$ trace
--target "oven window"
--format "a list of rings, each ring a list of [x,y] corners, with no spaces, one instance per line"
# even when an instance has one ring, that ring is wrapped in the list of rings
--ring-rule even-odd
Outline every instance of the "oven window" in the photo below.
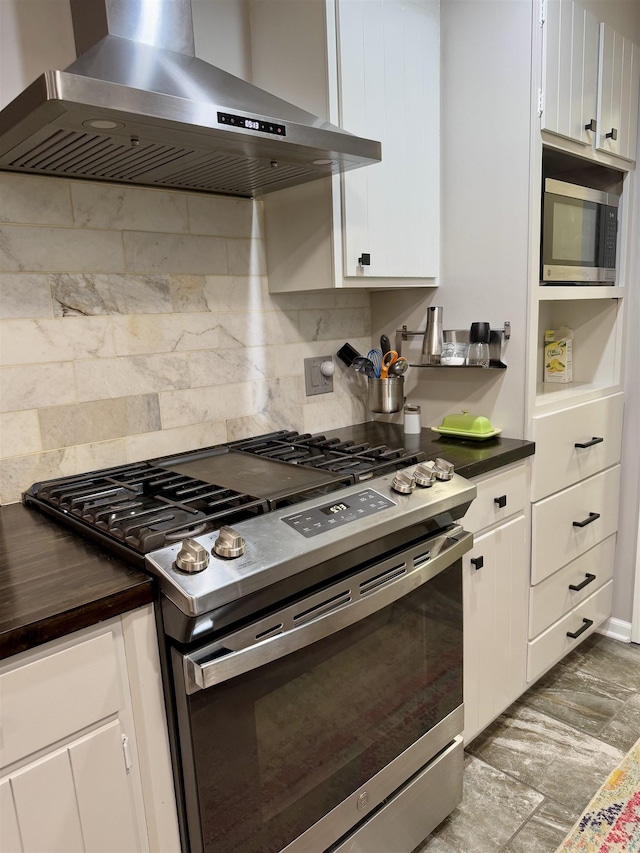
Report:
[[[213,853],[279,851],[377,773],[462,702],[462,598],[460,561],[394,604],[325,639],[263,667],[188,697],[190,732],[180,741],[193,743],[194,784],[199,802],[200,827],[190,827],[190,833],[201,834],[203,850]]]

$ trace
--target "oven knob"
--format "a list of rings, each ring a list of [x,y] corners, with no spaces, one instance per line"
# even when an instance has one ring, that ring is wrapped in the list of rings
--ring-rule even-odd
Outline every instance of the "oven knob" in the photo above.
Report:
[[[438,480],[448,480],[452,479],[454,472],[454,465],[446,460],[438,457],[435,462],[435,475]]]
[[[400,471],[395,476],[390,487],[397,492],[404,494],[408,494],[414,491],[416,482],[412,474],[405,471]]]
[[[213,549],[215,553],[219,556],[227,558],[236,558],[244,554],[246,545],[245,541],[242,536],[229,526],[224,526],[220,528],[219,535],[214,544]]]
[[[188,539],[183,541],[181,549],[176,558],[175,564],[178,569],[184,572],[195,573],[202,571],[209,565],[209,554],[206,548],[193,539]]]
[[[429,464],[419,464],[415,470],[414,473],[416,484],[421,487],[426,488],[432,487],[436,479],[436,473],[433,466],[432,468]]]

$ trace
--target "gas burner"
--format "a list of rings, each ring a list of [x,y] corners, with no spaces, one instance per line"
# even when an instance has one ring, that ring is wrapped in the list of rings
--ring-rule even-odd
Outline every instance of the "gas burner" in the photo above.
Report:
[[[350,441],[284,430],[274,433],[189,452],[179,456],[160,458],[35,484],[25,493],[24,500],[126,556],[141,557],[172,543],[219,529],[277,509],[340,491],[353,484],[392,472],[424,460],[424,453],[409,454],[405,449]]]

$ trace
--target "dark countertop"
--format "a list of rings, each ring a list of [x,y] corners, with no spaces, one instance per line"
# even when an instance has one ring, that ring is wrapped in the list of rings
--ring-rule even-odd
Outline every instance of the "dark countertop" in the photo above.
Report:
[[[153,600],[155,592],[154,581],[144,573],[66,529],[36,510],[13,504],[0,509],[0,659],[4,658],[141,606]],[[474,477],[523,459],[534,453],[534,444],[527,441],[498,437],[484,441],[452,441],[423,428],[421,435],[405,436],[401,426],[380,422],[369,422],[324,433],[327,437],[337,436],[360,443],[366,441],[373,445],[405,446],[410,451],[422,450],[430,460],[440,456],[453,463],[457,473],[467,477]]]
[[[379,421],[365,423],[332,431],[322,431],[328,437],[340,437],[344,439],[351,439],[358,443],[366,441],[373,445],[384,444],[391,446],[404,445],[408,451],[424,451],[428,459],[443,458],[454,464],[456,473],[468,478],[476,477],[521,460],[534,454],[536,446],[533,442],[499,436],[486,440],[461,440],[440,436],[429,429],[423,428],[420,435],[404,435],[402,426]]]
[[[0,509],[0,660],[4,658],[149,603],[154,598],[154,583],[149,576],[101,550],[37,511],[18,504],[13,504]]]

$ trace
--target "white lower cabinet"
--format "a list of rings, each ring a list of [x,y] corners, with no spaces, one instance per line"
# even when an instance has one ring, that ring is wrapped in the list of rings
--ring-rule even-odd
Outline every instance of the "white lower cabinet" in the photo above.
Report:
[[[598,628],[611,614],[613,573],[618,523],[620,479],[620,454],[624,397],[619,393],[534,418],[533,431],[536,447],[533,468],[531,587],[529,595],[529,629],[527,679],[529,683],[537,679]]]
[[[523,463],[477,481],[478,495],[462,524],[474,534],[474,548],[463,558],[465,742],[469,742],[518,697],[526,688],[527,616],[529,579],[528,530],[525,508],[527,489],[528,463]],[[479,522],[484,526],[479,529],[474,526]]]
[[[163,708],[148,706],[150,720],[161,719],[163,726],[148,730],[146,715],[135,714],[130,691],[127,661],[135,646],[124,638],[132,629],[117,618],[10,658],[0,666],[0,720],[3,734],[0,746],[0,850],[4,853],[70,853],[77,851],[112,853],[179,849],[178,835]],[[148,683],[145,690],[148,701],[153,695],[153,664],[150,656],[133,664]],[[144,752],[151,747],[157,753],[152,770],[140,760],[135,729],[139,729]],[[161,808],[169,812],[160,831],[151,823]],[[151,608],[143,608],[146,627],[150,628]],[[128,614],[123,620],[135,618]]]

